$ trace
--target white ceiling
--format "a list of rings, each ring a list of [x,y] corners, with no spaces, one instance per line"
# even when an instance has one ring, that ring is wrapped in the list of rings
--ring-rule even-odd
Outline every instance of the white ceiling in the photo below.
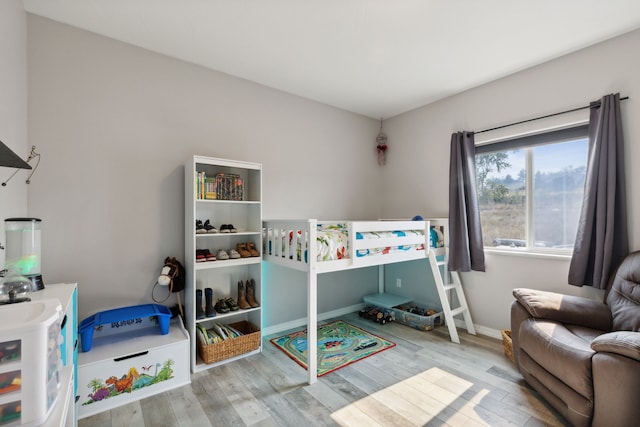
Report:
[[[23,0],[24,7],[29,12],[150,50],[373,118],[387,118],[435,101],[640,27],[640,0],[250,0]]]

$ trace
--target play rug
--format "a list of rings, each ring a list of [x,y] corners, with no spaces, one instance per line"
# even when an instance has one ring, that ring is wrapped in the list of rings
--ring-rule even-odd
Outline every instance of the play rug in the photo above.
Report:
[[[317,337],[318,345],[318,352],[317,373],[318,377],[325,375],[338,369],[395,346],[396,344],[343,321],[338,320],[318,327]],[[307,369],[307,330],[298,331],[269,340],[297,363]]]

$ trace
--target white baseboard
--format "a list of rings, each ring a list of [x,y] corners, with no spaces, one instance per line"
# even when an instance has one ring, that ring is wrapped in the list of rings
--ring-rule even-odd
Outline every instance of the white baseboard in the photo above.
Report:
[[[307,323],[307,318],[301,318],[295,320],[270,326],[263,329],[262,334],[263,336],[267,336],[285,331],[302,327],[306,327]],[[318,313],[318,321],[324,320],[340,316],[358,311],[364,307],[364,303],[360,303],[354,305],[323,313]]]
[[[307,318],[301,318],[295,320],[270,326],[263,329],[262,334],[264,336],[275,334],[285,331],[302,327],[306,327],[307,323]],[[364,307],[365,303],[361,303],[323,313],[318,313],[318,321],[321,321],[358,311]],[[474,324],[477,334],[486,336],[500,340],[502,339],[500,330],[498,330],[480,325]],[[466,330],[466,325],[462,319],[454,319],[458,329]]]
[[[480,325],[474,324],[475,329],[477,334],[482,335],[501,340],[502,338],[500,330],[498,330]],[[460,319],[454,319],[457,328],[466,330],[466,326],[464,320]]]

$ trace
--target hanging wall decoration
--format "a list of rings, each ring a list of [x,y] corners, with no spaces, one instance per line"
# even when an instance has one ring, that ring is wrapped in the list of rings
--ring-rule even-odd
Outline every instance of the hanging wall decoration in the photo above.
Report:
[[[387,140],[387,136],[382,130],[383,119],[381,117],[380,124],[380,130],[376,138],[376,148],[378,156],[378,164],[382,166],[386,161],[386,153],[388,149]]]
[[[40,154],[35,151],[37,147],[32,146],[30,154],[25,162],[18,158],[22,165],[8,164],[2,164],[2,161],[0,159],[0,166],[8,166],[17,168],[5,181],[1,183],[1,187],[6,187],[9,181],[22,169],[32,169],[28,176],[25,182],[27,184],[31,184],[31,179],[37,169],[39,165],[40,159]],[[29,163],[34,159],[36,159],[35,164],[36,165],[32,167]],[[4,144],[0,141],[3,147],[8,149]],[[4,160],[4,153],[0,155]]]

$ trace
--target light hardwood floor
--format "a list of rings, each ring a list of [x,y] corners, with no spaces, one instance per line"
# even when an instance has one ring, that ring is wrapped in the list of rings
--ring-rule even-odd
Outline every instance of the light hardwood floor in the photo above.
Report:
[[[118,426],[172,426],[191,427],[214,426],[410,426],[560,426],[567,425],[524,382],[514,366],[504,354],[501,341],[461,333],[461,344],[451,343],[445,326],[430,332],[419,331],[397,323],[382,325],[361,318],[354,313],[339,318],[393,341],[397,346],[322,377],[312,386],[306,385],[306,371],[279,350],[264,337],[262,353],[192,375],[192,384],[80,420],[78,427]]]

